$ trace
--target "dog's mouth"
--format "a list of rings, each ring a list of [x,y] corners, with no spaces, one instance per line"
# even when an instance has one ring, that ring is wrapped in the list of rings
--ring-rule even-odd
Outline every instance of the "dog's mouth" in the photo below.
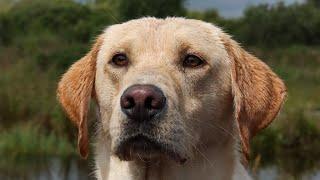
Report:
[[[187,159],[173,149],[170,145],[163,143],[161,143],[157,141],[152,138],[142,135],[137,135],[127,138],[128,139],[122,141],[116,149],[115,154],[117,156],[122,160],[127,161],[137,160],[141,160],[147,162],[160,158],[164,156],[178,163],[183,164]]]

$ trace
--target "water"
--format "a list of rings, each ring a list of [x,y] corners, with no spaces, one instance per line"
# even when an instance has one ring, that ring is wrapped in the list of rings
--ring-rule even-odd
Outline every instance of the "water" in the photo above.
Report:
[[[19,163],[7,163],[5,166],[3,163],[0,169],[0,179],[3,180],[43,180],[91,180],[95,179],[93,175],[93,165],[92,161],[86,162],[88,161],[79,160],[75,158],[67,158],[63,159],[57,158],[44,159],[30,158],[27,160],[25,159],[20,161]],[[314,167],[307,169],[301,167],[300,171],[295,171],[289,170],[292,168],[284,167],[281,165],[273,164],[269,164],[269,165],[261,167],[254,173],[253,177],[257,180],[300,180],[320,180],[320,167]]]
[[[314,171],[304,172],[303,174],[297,175],[296,174],[284,171],[279,167],[275,165],[270,166],[264,167],[259,169],[256,176],[255,175],[255,179],[260,180],[288,180],[292,179],[307,180],[320,180],[320,169]]]

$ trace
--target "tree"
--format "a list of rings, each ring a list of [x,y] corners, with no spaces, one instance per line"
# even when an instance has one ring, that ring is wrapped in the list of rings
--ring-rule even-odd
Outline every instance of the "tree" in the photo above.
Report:
[[[306,1],[308,5],[309,4],[316,6],[318,8],[320,8],[320,0],[308,0]]]
[[[134,0],[119,0],[117,6],[117,11],[118,15],[121,20],[127,20],[140,17],[147,16],[163,17],[172,16],[183,16],[185,15],[184,0]]]

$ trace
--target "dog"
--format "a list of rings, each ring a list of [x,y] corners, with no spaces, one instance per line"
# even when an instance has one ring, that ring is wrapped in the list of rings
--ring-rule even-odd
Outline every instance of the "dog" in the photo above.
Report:
[[[57,96],[66,113],[78,128],[78,145],[81,156],[86,159],[88,155],[88,139],[87,118],[90,100],[95,102],[97,109],[97,129],[95,135],[95,173],[98,180],[188,180],[199,179],[203,180],[216,179],[221,180],[238,179],[251,179],[247,169],[249,154],[249,144],[252,137],[271,123],[279,112],[286,96],[286,88],[283,82],[266,64],[246,51],[228,35],[215,25],[198,20],[172,17],[164,19],[145,17],[108,27],[96,40],[91,50],[82,58],[74,63],[61,79],[58,85]]]

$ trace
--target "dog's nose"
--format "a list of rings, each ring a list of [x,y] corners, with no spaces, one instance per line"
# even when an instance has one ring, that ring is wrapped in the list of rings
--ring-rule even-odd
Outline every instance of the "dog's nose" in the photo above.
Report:
[[[129,119],[136,121],[144,121],[152,119],[153,117],[161,112],[165,106],[166,102],[166,99],[162,91],[157,87],[153,85],[134,85],[125,90],[121,97],[120,102],[121,107],[123,112],[127,115]]]

